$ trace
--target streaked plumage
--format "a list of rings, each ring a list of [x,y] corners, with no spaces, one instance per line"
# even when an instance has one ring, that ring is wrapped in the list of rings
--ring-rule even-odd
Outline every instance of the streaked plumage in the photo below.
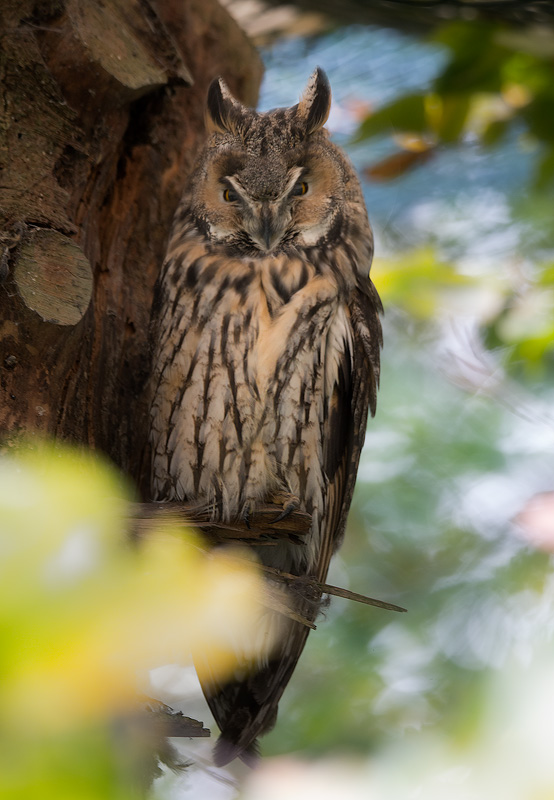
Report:
[[[368,408],[374,413],[379,372],[380,302],[369,275],[374,243],[359,184],[351,165],[323,128],[330,107],[330,89],[323,71],[316,69],[298,105],[261,114],[239,105],[219,78],[209,87],[207,119],[210,137],[178,209],[159,285],[155,314],[156,341],[152,409],[152,487],[154,499],[185,500],[207,505],[216,519],[229,520],[246,513],[254,516],[257,503],[279,498],[312,514],[311,534],[305,547],[286,544],[258,549],[260,560],[283,571],[325,579],[331,556],[342,539],[364,437]],[[248,761],[257,736],[273,726],[278,703],[304,646],[308,628],[286,619],[282,640],[270,661],[222,686],[208,680],[202,687],[223,734],[215,751],[219,764],[239,755]],[[302,614],[314,618],[318,605],[299,593],[296,601]],[[275,623],[274,612],[267,612],[268,627]]]

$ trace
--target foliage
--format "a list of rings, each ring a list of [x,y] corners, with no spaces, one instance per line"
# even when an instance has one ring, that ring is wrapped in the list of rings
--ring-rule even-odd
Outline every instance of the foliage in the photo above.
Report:
[[[0,796],[24,800],[31,798],[137,798],[137,760],[152,753],[132,753],[132,743],[124,733],[126,719],[137,714],[138,674],[164,663],[190,663],[190,649],[199,649],[222,676],[233,659],[232,641],[236,634],[252,653],[258,651],[248,634],[260,614],[261,579],[250,563],[222,553],[208,556],[195,535],[177,530],[154,531],[142,547],[131,548],[123,539],[129,490],[111,468],[89,455],[48,447],[0,457],[0,689]]]
[[[536,375],[544,370],[554,368],[554,264],[537,266],[534,275],[509,293],[500,312],[485,328],[485,341],[488,348],[506,347],[506,364],[515,367],[519,370],[526,370]]]
[[[526,274],[519,271],[476,275],[463,273],[456,264],[442,261],[433,247],[427,246],[387,258],[376,258],[373,273],[385,306],[400,309],[423,330],[430,320],[438,321],[470,307],[482,330],[483,346],[496,353],[498,362],[514,374],[523,373],[531,377],[538,377],[554,370],[554,263],[538,264]]]
[[[552,63],[554,55],[554,30],[542,28],[530,28],[519,31],[493,24],[457,22],[439,29],[433,40],[449,49],[449,58],[443,70],[434,80],[428,91],[407,93],[382,106],[362,122],[357,134],[357,141],[388,133],[395,133],[397,141],[409,150],[417,146],[416,155],[406,163],[406,169],[427,159],[429,152],[440,146],[452,146],[471,135],[487,146],[496,146],[513,132],[539,145],[541,155],[534,181],[536,188],[543,189],[554,182],[554,128],[551,122],[554,111],[554,87]],[[375,166],[369,173],[381,178],[394,177],[399,173],[393,169],[389,176],[385,165],[398,163],[388,158],[378,171]]]
[[[449,295],[458,300],[460,292],[468,291],[478,286],[478,281],[473,277],[460,274],[453,263],[446,263],[439,259],[435,250],[429,246],[409,251],[401,256],[387,259],[377,257],[373,270],[374,279],[378,282],[380,295],[384,303],[401,308],[415,318],[424,321],[434,317],[447,305]]]

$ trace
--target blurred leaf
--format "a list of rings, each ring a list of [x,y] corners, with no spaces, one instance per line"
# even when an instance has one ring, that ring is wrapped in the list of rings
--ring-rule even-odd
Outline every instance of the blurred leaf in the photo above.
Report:
[[[471,96],[468,94],[447,94],[442,96],[438,95],[433,96],[432,111],[430,118],[431,127],[435,134],[445,143],[452,143],[458,140],[463,130],[470,109],[471,101]],[[426,108],[430,108],[429,104]]]
[[[426,150],[416,151],[404,151],[396,153],[371,166],[364,169],[363,174],[369,179],[379,181],[386,181],[391,180],[404,174],[411,169],[428,161],[433,155],[434,149],[430,147]]]
[[[507,347],[507,363],[531,373],[536,373],[545,369],[554,354],[554,267],[548,264],[539,273],[534,281],[510,295],[501,311],[490,324],[487,331],[487,341],[490,346],[500,346]]]
[[[484,23],[474,23],[468,24],[459,22],[440,30],[435,40],[448,46],[452,52],[452,58],[434,84],[434,91],[440,94],[492,91],[499,91],[501,83],[500,71],[503,63],[510,53],[507,49],[496,44],[494,38],[495,26]]]
[[[432,40],[445,46],[455,55],[459,57],[463,55],[469,58],[472,48],[476,49],[481,46],[485,46],[490,42],[492,35],[492,30],[490,25],[482,22],[468,24],[462,21],[457,21],[442,25],[432,36]]]
[[[484,129],[482,136],[482,140],[485,145],[491,147],[501,142],[501,141],[506,135],[510,122],[508,119],[497,119],[491,121]]]
[[[399,145],[403,151],[418,153],[426,152],[434,147],[435,143],[435,139],[433,137],[417,135],[409,133],[399,133],[394,136],[395,143]]]
[[[508,83],[503,85],[502,92],[501,92],[503,100],[513,109],[519,109],[524,107],[531,101],[532,97],[531,92],[521,83]]]
[[[550,143],[554,142],[554,127],[553,122],[554,98],[540,93],[526,107],[522,109],[522,117],[527,123],[531,132],[539,139]]]
[[[485,146],[491,147],[501,142],[510,127],[523,123],[531,135],[541,142],[554,143],[554,85],[551,62],[546,54],[552,47],[552,35],[530,30],[513,36],[495,24],[457,22],[439,29],[434,40],[450,49],[450,60],[425,94],[412,93],[407,94],[380,108],[362,123],[355,138],[356,142],[377,135],[410,132],[434,137],[437,143],[452,144],[460,141],[468,130],[479,136]],[[390,180],[403,174],[411,166],[422,163],[424,159],[411,159],[406,156],[393,156],[368,170],[367,175],[374,180]],[[554,174],[548,157],[542,162],[535,188],[544,189],[554,181]],[[523,36],[527,50],[518,51]],[[538,53],[533,53],[533,42],[536,38]]]
[[[245,660],[272,647],[259,636],[259,622],[264,613],[264,582],[254,563],[241,551],[206,552],[196,534],[179,528],[153,531],[139,548],[125,543],[127,487],[112,468],[89,454],[45,446],[33,451],[0,457],[0,732],[11,744],[0,751],[0,796],[53,798],[76,797],[132,797],[113,777],[117,749],[109,746],[113,719],[136,708],[136,674],[166,663],[189,663],[193,647],[209,662],[211,675],[225,676],[236,664],[236,641]],[[69,787],[64,782],[71,771],[78,741],[85,750],[81,757],[88,763],[82,779]],[[48,742],[52,744],[52,762],[41,759]]]
[[[534,54],[519,51],[515,48],[502,67],[502,74],[505,84],[522,85],[532,95],[540,93],[547,93],[552,91],[552,72],[551,65]]]
[[[554,57],[554,30],[550,27],[546,25],[529,25],[525,27],[499,28],[495,34],[495,41],[503,46],[526,55],[531,55],[534,59],[539,58],[547,62],[551,62]]]
[[[356,134],[355,141],[359,141],[390,130],[423,133],[427,128],[423,94],[404,95],[405,96],[379,109],[364,120]]]
[[[546,287],[550,288],[554,288],[554,264],[550,264],[543,267],[536,281],[537,285]]]
[[[385,305],[397,304],[421,320],[430,319],[435,313],[439,305],[444,304],[445,294],[455,288],[470,287],[475,283],[472,279],[458,273],[453,265],[438,260],[435,251],[429,247],[407,252],[396,260],[376,259],[372,273]]]

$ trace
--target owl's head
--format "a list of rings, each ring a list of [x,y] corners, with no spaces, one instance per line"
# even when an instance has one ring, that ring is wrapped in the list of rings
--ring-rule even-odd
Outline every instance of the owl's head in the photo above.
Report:
[[[330,141],[323,127],[329,114],[331,99],[330,85],[324,72],[318,67],[311,77],[297,105],[261,113],[247,108],[234,98],[221,78],[215,79],[209,87],[206,116],[210,137],[204,156],[192,179],[190,209],[211,241],[224,244],[239,255],[254,256],[317,245],[338,235],[349,181],[357,182],[347,161]]]

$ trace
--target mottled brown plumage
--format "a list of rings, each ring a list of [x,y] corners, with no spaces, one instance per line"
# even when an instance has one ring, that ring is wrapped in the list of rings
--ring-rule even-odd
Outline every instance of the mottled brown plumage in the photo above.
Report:
[[[159,285],[155,311],[156,340],[152,411],[152,487],[154,499],[185,500],[208,506],[216,519],[231,520],[239,515],[255,515],[256,503],[280,499],[286,508],[297,506],[313,515],[311,533],[306,547],[286,543],[258,550],[261,561],[299,576],[326,577],[331,557],[343,535],[365,432],[368,406],[374,413],[379,372],[380,300],[369,278],[373,240],[359,183],[349,162],[323,129],[329,111],[331,90],[323,71],[316,69],[298,105],[261,114],[239,105],[220,78],[213,82],[208,93],[207,122],[210,136],[178,209]],[[204,691],[222,734],[215,751],[218,764],[240,755],[246,761],[255,750],[255,738],[274,724],[278,703],[304,646],[308,629],[296,622],[280,620],[282,637],[270,659],[245,672],[238,652],[236,678],[221,686],[209,677],[209,665],[204,665]],[[314,618],[318,602],[297,592],[296,602],[303,615]],[[275,626],[278,614],[267,612],[267,629]]]

